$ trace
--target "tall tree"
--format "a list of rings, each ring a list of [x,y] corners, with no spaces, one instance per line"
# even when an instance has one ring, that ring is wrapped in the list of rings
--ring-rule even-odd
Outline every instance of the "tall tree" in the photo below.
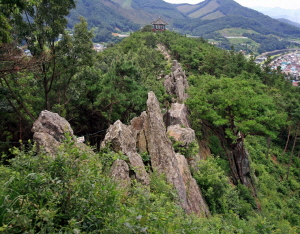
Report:
[[[234,78],[225,78],[217,79],[213,76],[206,75],[192,79],[194,86],[190,88],[190,98],[186,101],[191,110],[192,118],[198,121],[201,119],[203,124],[212,129],[219,138],[225,151],[229,161],[234,181],[239,182],[251,187],[250,175],[248,154],[244,147],[244,139],[249,135],[267,135],[272,137],[276,136],[276,129],[284,125],[286,120],[286,114],[277,107],[273,96],[268,95],[267,86],[263,85],[260,81],[253,79],[246,73]]]
[[[36,80],[42,84],[44,96],[44,108],[49,110],[51,108],[49,100],[49,95],[52,90],[54,81],[57,79],[57,46],[56,42],[59,34],[63,34],[67,24],[66,16],[68,15],[70,10],[76,6],[74,0],[41,0],[34,4],[26,6],[24,10],[19,13],[14,15],[14,25],[17,39],[21,41],[25,41],[33,57],[38,57],[46,54],[48,58],[45,62],[41,62],[38,72],[35,73]]]

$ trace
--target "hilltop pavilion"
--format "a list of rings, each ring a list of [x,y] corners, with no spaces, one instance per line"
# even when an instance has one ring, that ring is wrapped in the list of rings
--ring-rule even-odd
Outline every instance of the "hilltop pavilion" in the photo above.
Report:
[[[166,25],[167,25],[169,24],[164,21],[159,17],[159,19],[155,21],[154,20],[151,24],[153,25],[153,29],[151,30],[156,31],[165,31],[166,29]]]

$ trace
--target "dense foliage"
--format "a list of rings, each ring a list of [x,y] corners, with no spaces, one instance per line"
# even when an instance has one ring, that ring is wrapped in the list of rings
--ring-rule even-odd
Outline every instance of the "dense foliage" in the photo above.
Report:
[[[251,39],[260,44],[260,46],[258,49],[258,53],[261,53],[259,54],[269,51],[273,51],[277,50],[286,49],[292,46],[297,46],[297,44],[289,41],[281,40],[274,36],[265,36],[257,34],[244,33],[243,36],[247,37]]]
[[[73,36],[64,31],[66,24],[64,18],[73,5],[72,1],[52,1],[50,6],[47,1],[31,1],[15,5],[17,11],[6,5],[11,11],[2,11],[6,26],[1,36],[0,65],[0,126],[1,154],[0,177],[0,232],[7,233],[298,233],[300,228],[299,198],[300,186],[299,134],[300,120],[299,87],[293,87],[277,70],[273,71],[268,66],[268,60],[263,68],[255,64],[253,57],[246,59],[243,54],[219,49],[200,38],[188,38],[172,32],[153,33],[146,29],[133,33],[130,37],[98,54],[92,51],[92,32],[88,30],[88,24],[83,18],[75,27]],[[59,147],[57,155],[52,156],[42,152],[38,154],[29,140],[32,123],[43,109],[55,111],[69,120],[76,135],[89,135],[88,142],[92,145],[98,146],[107,127],[118,119],[125,123],[145,110],[147,91],[154,91],[164,109],[170,106],[171,97],[165,93],[162,76],[170,73],[171,64],[158,49],[164,45],[171,58],[179,60],[189,77],[190,86],[187,104],[190,109],[192,123],[199,141],[206,144],[214,155],[210,155],[193,166],[193,175],[203,194],[211,212],[211,217],[201,217],[185,214],[178,204],[178,198],[171,185],[166,183],[163,175],[150,171],[151,182],[148,189],[133,180],[130,188],[124,189],[110,179],[109,168],[116,159],[128,160],[126,155],[105,149],[100,150],[80,147],[69,138]],[[235,177],[229,155],[241,145],[248,150],[251,170],[247,176],[253,180],[248,188],[241,177]],[[189,148],[182,148],[181,142],[173,142],[175,150],[192,160],[198,149],[197,142],[193,142]],[[47,10],[49,6],[59,9],[54,18],[39,13]],[[149,156],[145,153],[142,157],[144,161],[149,163]],[[27,47],[18,47],[19,42],[27,42]],[[20,16],[30,14],[30,20]],[[24,53],[24,49],[29,49],[30,55]],[[61,40],[57,41],[58,34],[62,34]],[[12,141],[17,147],[12,148]]]

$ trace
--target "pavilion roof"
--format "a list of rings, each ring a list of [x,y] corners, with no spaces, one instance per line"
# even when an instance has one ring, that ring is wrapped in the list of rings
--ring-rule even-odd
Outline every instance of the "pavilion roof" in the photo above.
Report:
[[[164,21],[159,17],[159,19],[156,19],[158,20],[152,22],[151,24],[154,25],[167,25],[169,24]]]

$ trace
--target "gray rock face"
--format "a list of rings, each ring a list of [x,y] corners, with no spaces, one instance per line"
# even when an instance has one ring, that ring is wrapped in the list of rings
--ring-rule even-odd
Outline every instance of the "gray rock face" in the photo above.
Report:
[[[128,188],[130,185],[130,180],[131,182],[129,175],[129,168],[128,164],[125,161],[118,159],[113,163],[110,174],[111,176],[119,185],[120,186],[124,188]]]
[[[136,141],[132,132],[129,126],[124,125],[119,119],[107,130],[107,133],[101,145],[102,148],[109,146],[116,152],[120,151],[128,157],[129,161],[131,167],[135,173],[138,181],[145,185],[149,185],[150,181],[149,176],[146,171],[141,157],[136,151]]]
[[[178,123],[177,125],[173,125],[168,127],[167,129],[167,133],[169,136],[174,138],[174,140],[182,142],[182,146],[187,146],[191,143],[196,140],[195,133],[195,132],[193,129],[189,128],[182,128]]]
[[[147,113],[145,112],[143,112],[140,117],[137,117],[131,120],[131,123],[130,128],[136,140],[136,146],[139,153],[141,153],[148,152],[147,145],[147,141],[144,128],[144,124],[147,118]]]
[[[206,214],[204,215],[209,216],[210,214],[208,207],[196,182],[196,181],[191,175],[190,171],[189,166],[186,159],[183,155],[176,153],[176,157],[178,164],[179,169],[184,181],[185,186],[187,193],[187,197],[188,207],[193,208],[193,212],[201,214]],[[196,206],[194,205],[197,204]]]
[[[34,134],[33,138],[37,145],[37,149],[40,153],[40,151],[44,151],[53,155],[57,152],[57,149],[60,144],[65,138],[65,134],[69,134],[74,141],[75,137],[73,131],[68,121],[61,117],[56,113],[45,110],[40,113],[39,118],[35,121],[33,125],[32,130]]]
[[[167,127],[168,126],[174,125],[178,124],[185,127],[190,128],[191,126],[190,122],[188,118],[188,110],[185,104],[176,103],[172,103],[171,106],[171,107],[166,113],[164,116],[164,121]]]
[[[165,174],[168,182],[173,184],[178,194],[182,208],[188,213],[195,213],[205,215],[209,213],[202,205],[206,203],[200,193],[193,192],[190,196],[187,191],[200,191],[198,185],[195,183],[189,184],[193,179],[188,166],[183,168],[185,170],[180,170],[179,164],[174,151],[171,141],[167,136],[165,127],[160,109],[159,103],[154,93],[150,92],[148,95],[147,106],[147,117],[143,124],[147,141],[148,151],[151,157],[151,162],[152,168],[160,173]],[[187,162],[185,158],[181,159],[180,163],[187,166]]]
[[[151,162],[152,168],[160,173],[165,174],[168,182],[174,185],[174,186],[177,191],[181,204],[182,208],[188,212],[189,210],[187,202],[187,196],[185,187],[184,182],[179,170],[173,147],[171,142],[167,137],[159,104],[157,99],[154,93],[150,92],[148,95],[147,106],[147,110],[148,118],[145,124],[148,147],[149,153],[151,157]]]
[[[51,155],[55,155],[60,144],[60,142],[56,140],[53,136],[47,133],[43,132],[35,132],[33,138],[34,142],[36,142],[37,148],[37,152],[41,152],[45,151],[45,152],[50,154]]]
[[[175,59],[173,62],[173,65],[171,69],[172,70],[171,75],[166,76],[165,78],[164,85],[166,90],[168,94],[172,95],[176,95],[179,102],[182,102],[186,100],[187,98],[186,90],[188,87],[188,82],[186,78],[185,72],[182,69],[181,65]]]
[[[65,134],[69,134],[74,140],[75,138],[72,128],[71,127],[67,120],[63,118],[56,113],[51,112],[46,110],[45,110],[40,113],[39,117],[34,123],[32,129],[33,132],[40,132],[46,133],[50,135],[56,140],[60,142],[65,139]]]

